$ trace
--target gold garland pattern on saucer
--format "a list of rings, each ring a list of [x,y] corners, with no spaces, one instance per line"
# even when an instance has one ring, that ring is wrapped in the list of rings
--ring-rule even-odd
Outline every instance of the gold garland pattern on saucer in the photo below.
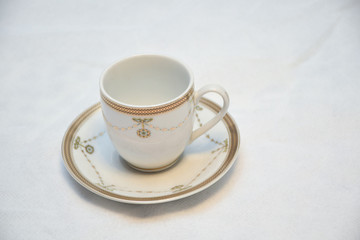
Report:
[[[100,132],[98,135],[81,142],[81,136],[75,135],[80,125],[100,108],[100,102],[90,108],[82,114],[71,124],[64,137],[62,145],[62,152],[66,168],[73,177],[82,185],[88,189],[102,196],[114,200],[135,203],[139,203],[143,202],[150,203],[162,202],[166,200],[176,199],[181,196],[185,196],[210,184],[214,183],[214,180],[220,178],[231,166],[234,161],[237,154],[240,141],[238,130],[236,125],[232,119],[227,113],[223,120],[228,133],[228,137],[222,141],[218,141],[212,138],[209,134],[205,135],[207,139],[220,147],[210,152],[213,156],[206,166],[203,167],[201,171],[188,182],[186,183],[174,186],[169,189],[165,189],[161,191],[153,191],[120,189],[115,185],[106,183],[98,170],[91,160],[91,156],[96,150],[90,142],[95,140],[104,135],[104,132]],[[98,183],[91,182],[81,174],[75,164],[71,151],[75,151],[80,149],[86,160],[98,177]],[[219,157],[221,153],[226,153],[225,159],[220,167],[210,176],[203,181],[194,185],[194,183],[209,166]],[[139,197],[123,195],[119,192],[155,193],[167,193],[160,196]],[[220,111],[220,107],[211,101],[203,98],[199,101],[211,110],[216,113]],[[197,113],[195,115],[199,124],[203,125]],[[197,106],[195,111],[202,111],[201,107]]]
[[[228,139],[226,139],[222,142],[219,142],[210,137],[209,133],[206,136],[210,141],[220,146],[211,152],[211,154],[217,153],[207,165],[188,183],[184,185],[178,185],[166,190],[160,191],[153,191],[133,190],[123,189],[119,188],[112,184],[110,185],[104,185],[104,181],[99,172],[91,161],[86,153],[91,154],[95,151],[94,147],[90,145],[83,146],[85,143],[96,139],[104,134],[106,132],[102,132],[95,136],[83,142],[80,142],[80,138],[78,135],[74,141],[74,148],[75,150],[79,148],[79,146],[82,147],[81,150],[82,153],[98,177],[100,182],[96,183],[99,186],[107,190],[112,191],[117,190],[115,191],[131,192],[148,193],[152,193],[179,192],[191,188],[191,183],[193,183],[196,179],[200,177],[203,172],[213,163],[222,152],[227,152],[228,148]],[[196,112],[196,117],[201,127],[203,125],[200,118]],[[196,107],[197,111],[203,110],[201,107]],[[137,121],[143,123],[142,119]],[[149,123],[152,119],[148,121]],[[85,150],[84,152],[83,147]]]

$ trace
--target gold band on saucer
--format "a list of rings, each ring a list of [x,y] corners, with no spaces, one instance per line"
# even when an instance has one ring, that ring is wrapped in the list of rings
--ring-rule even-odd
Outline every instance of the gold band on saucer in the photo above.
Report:
[[[132,115],[153,115],[167,112],[172,110],[180,106],[184,103],[189,99],[190,99],[194,91],[194,87],[191,87],[187,93],[184,96],[177,100],[167,104],[155,107],[143,108],[130,107],[126,107],[115,102],[109,99],[101,93],[101,97],[104,102],[109,106],[115,110],[116,110],[120,112]]]

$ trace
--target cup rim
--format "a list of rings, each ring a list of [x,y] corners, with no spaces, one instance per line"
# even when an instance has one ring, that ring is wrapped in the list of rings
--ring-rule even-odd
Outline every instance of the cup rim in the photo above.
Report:
[[[185,98],[188,98],[188,95],[192,94],[194,86],[194,81],[193,74],[189,67],[181,61],[176,58],[167,55],[153,54],[139,54],[133,55],[128,57],[119,59],[115,61],[106,68],[102,73],[100,77],[100,81],[99,81],[101,97],[104,98],[113,104],[120,105],[126,108],[139,109],[146,109],[157,108],[165,106],[171,105]],[[189,77],[189,82],[187,88],[180,94],[176,97],[168,101],[156,104],[142,105],[135,105],[122,102],[113,98],[105,91],[104,86],[104,78],[107,72],[115,65],[128,60],[136,58],[140,58],[141,57],[159,57],[167,59],[175,62],[184,67],[188,73]]]

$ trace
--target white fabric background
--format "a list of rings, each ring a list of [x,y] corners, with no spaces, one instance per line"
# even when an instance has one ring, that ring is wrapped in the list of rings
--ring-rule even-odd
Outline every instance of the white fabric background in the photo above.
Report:
[[[266,1],[198,1],[194,0],[178,1],[115,1],[36,0],[30,1],[5,0],[0,2],[0,124],[1,128],[0,193],[0,239],[335,239],[360,239],[360,22],[360,2],[344,0]],[[70,177],[63,165],[60,148],[63,135],[70,122],[85,109],[99,100],[98,80],[103,69],[115,60],[138,53],[156,53],[175,56],[192,67],[198,88],[208,83],[219,83],[227,89],[231,98],[230,112],[236,120],[241,131],[242,142],[237,163],[221,181],[197,195],[170,203],[143,206],[118,203],[100,197],[83,188]]]

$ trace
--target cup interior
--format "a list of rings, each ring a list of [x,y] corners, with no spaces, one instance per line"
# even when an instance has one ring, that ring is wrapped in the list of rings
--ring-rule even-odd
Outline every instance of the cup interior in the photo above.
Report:
[[[167,57],[152,55],[140,55],[123,60],[112,65],[104,73],[100,82],[100,86],[103,92],[111,98],[126,105],[139,106],[145,106],[162,104],[175,99],[188,91],[191,85],[191,75],[185,66],[177,61]]]

